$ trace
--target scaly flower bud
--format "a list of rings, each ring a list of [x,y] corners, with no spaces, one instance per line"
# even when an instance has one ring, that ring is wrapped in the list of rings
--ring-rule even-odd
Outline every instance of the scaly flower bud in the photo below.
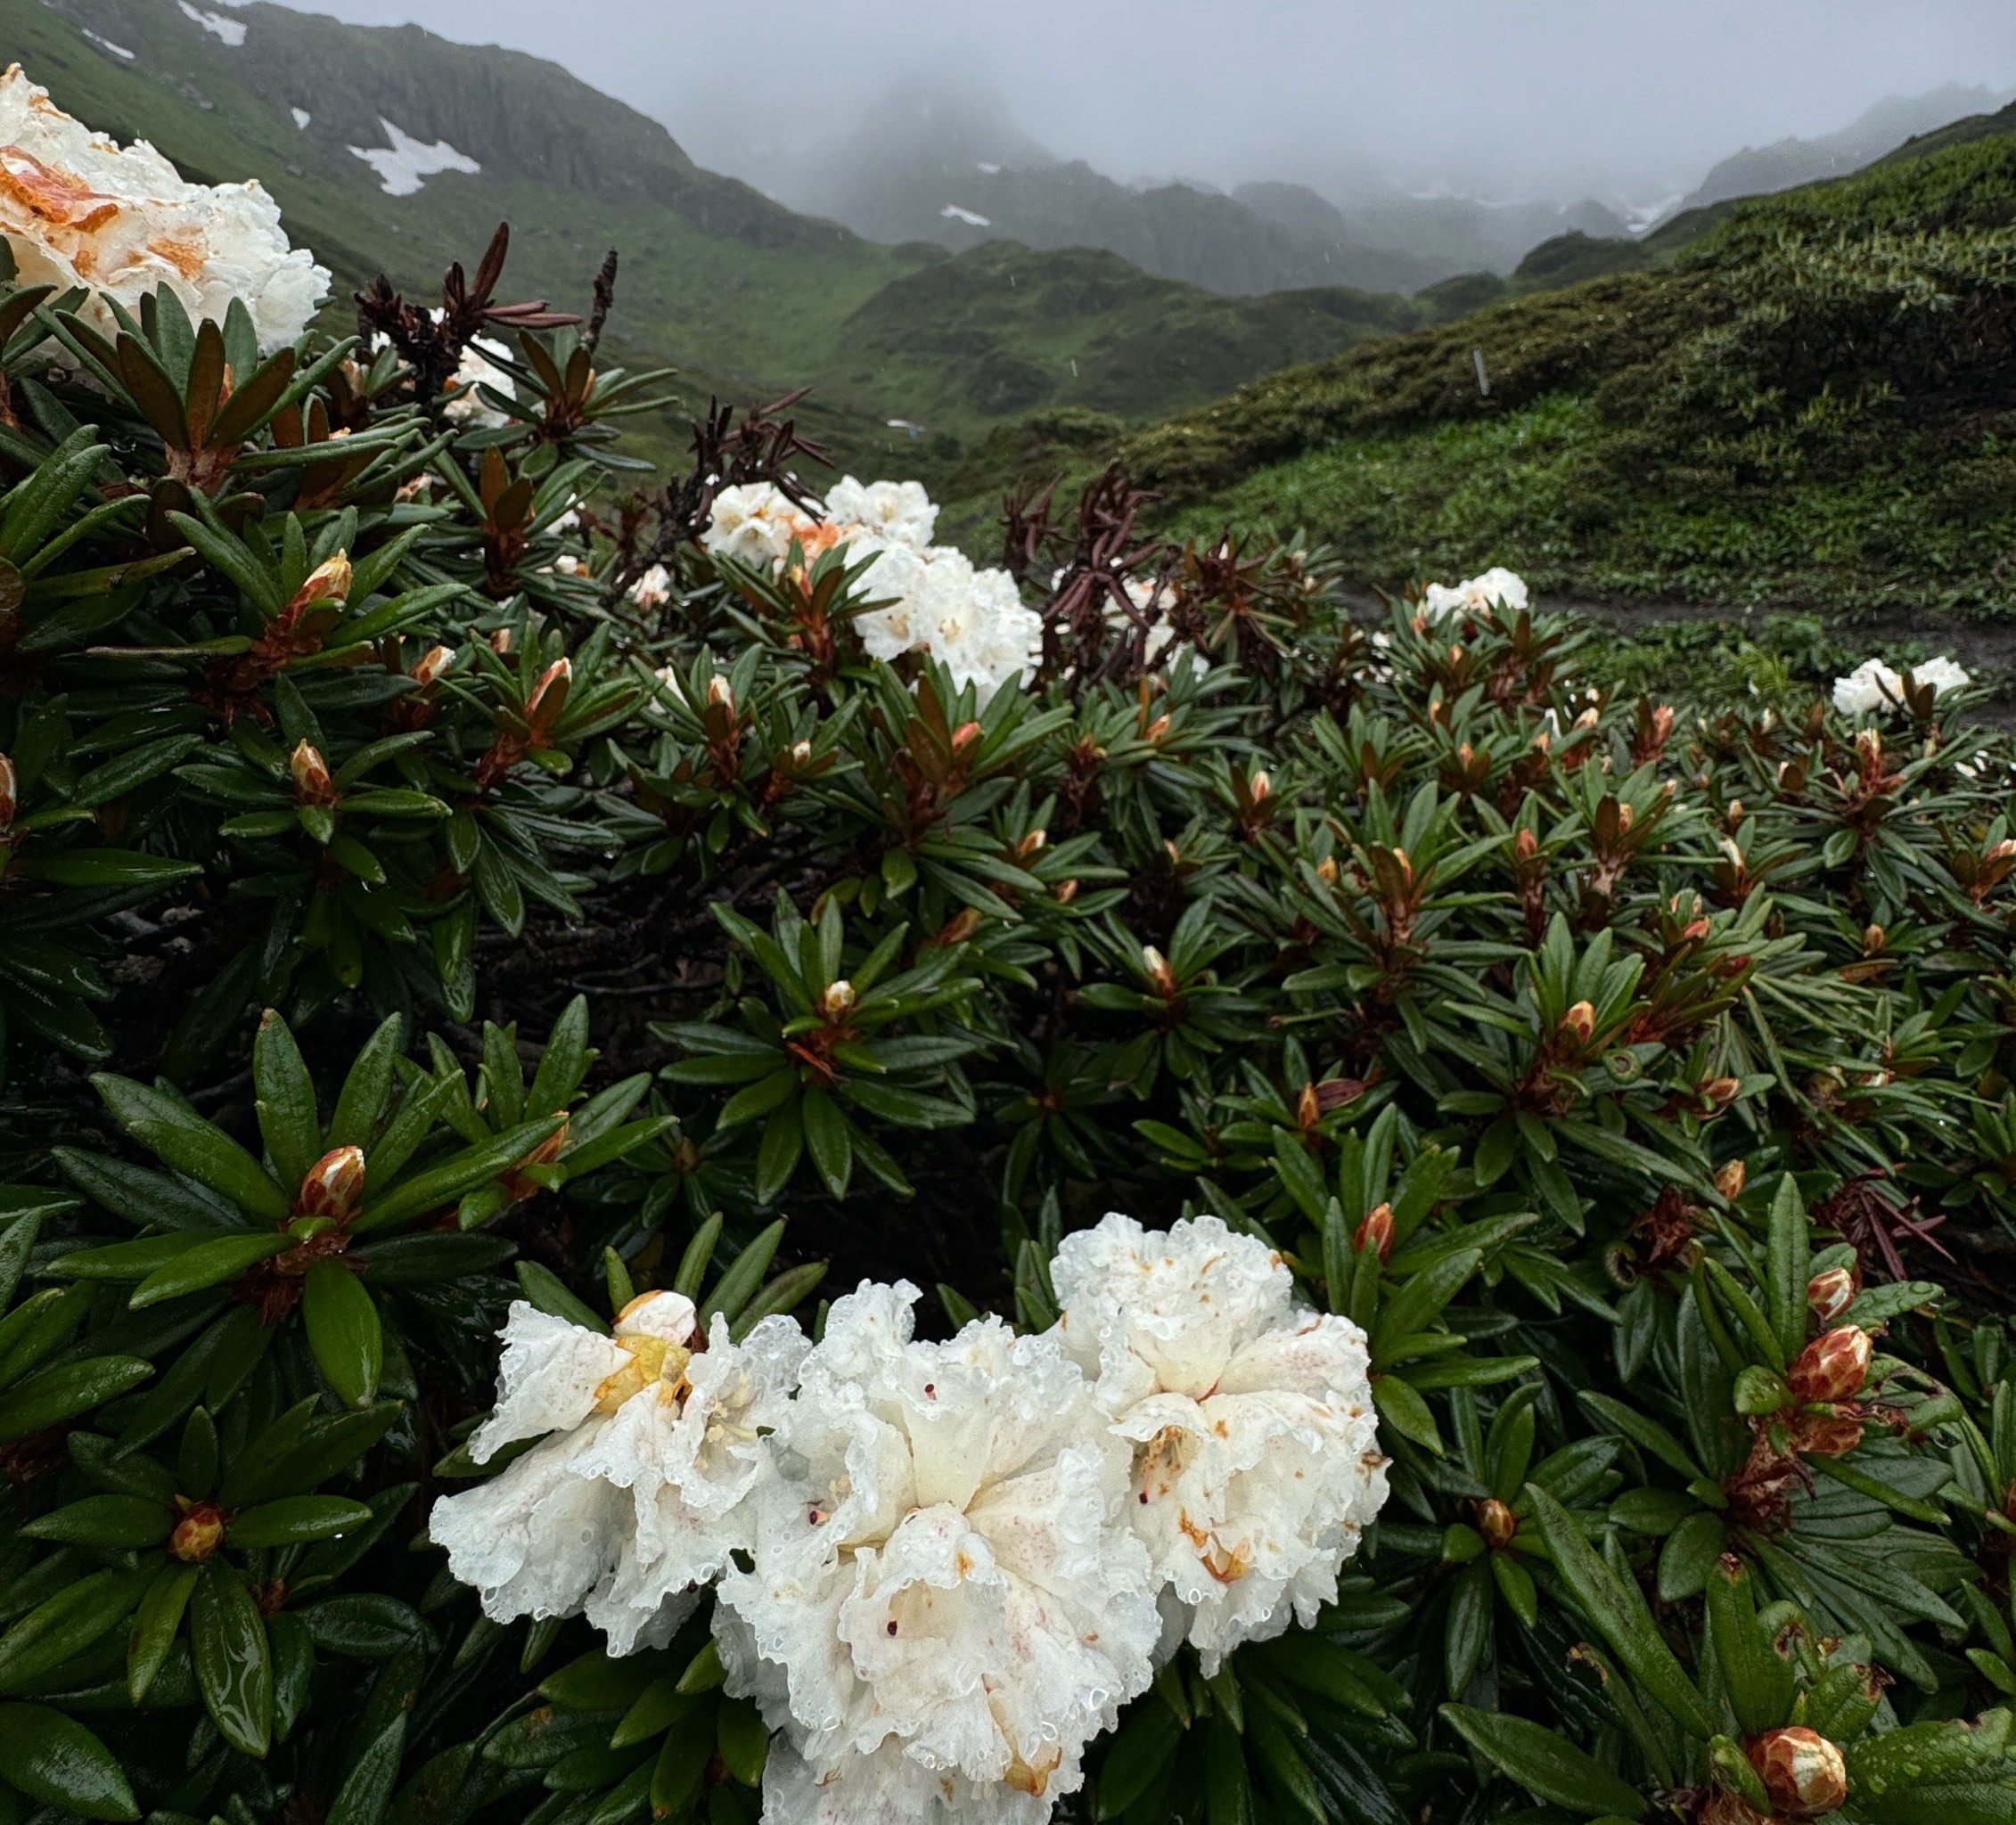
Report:
[[[358,1146],[348,1145],[328,1151],[305,1174],[293,1204],[292,1215],[298,1217],[329,1217],[340,1221],[351,1215],[365,1180],[365,1156]]]
[[[290,769],[297,802],[309,806],[328,806],[336,803],[338,794],[332,776],[322,754],[305,738],[298,743],[290,758]]]
[[[1746,1745],[1747,1756],[1769,1793],[1774,1811],[1787,1818],[1803,1821],[1815,1819],[1841,1806],[1848,1796],[1848,1784],[1845,1759],[1840,1747],[1810,1728],[1794,1725],[1767,1731]]]
[[[791,758],[794,765],[802,767],[811,760],[813,752],[810,741],[802,739],[793,743],[790,750]]]
[[[214,1502],[206,1502],[190,1505],[170,1534],[168,1544],[171,1554],[186,1563],[198,1563],[213,1555],[222,1543],[226,1526],[225,1518]]]
[[[1852,1269],[1843,1266],[1829,1269],[1811,1278],[1806,1291],[1809,1307],[1822,1325],[1831,1325],[1846,1313],[1856,1298],[1858,1291],[1856,1276]]]
[[[1306,1132],[1313,1129],[1321,1119],[1321,1107],[1314,1083],[1305,1083],[1298,1097],[1297,1117],[1299,1126]]]
[[[1510,1506],[1496,1498],[1488,1498],[1477,1503],[1475,1511],[1478,1529],[1491,1550],[1502,1550],[1510,1543],[1517,1530],[1517,1520]]]
[[[500,655],[507,655],[513,650],[513,631],[508,627],[499,627],[491,633],[488,642],[493,651]]]
[[[570,1144],[571,1122],[570,1118],[563,1118],[559,1128],[499,1175],[499,1182],[509,1196],[520,1200],[532,1197],[544,1188],[539,1181],[529,1176],[529,1170],[553,1165]]]
[[[1396,1241],[1393,1213],[1389,1203],[1382,1202],[1373,1208],[1359,1224],[1354,1237],[1354,1249],[1362,1255],[1367,1248],[1374,1248],[1382,1263],[1389,1259]]]
[[[948,948],[967,941],[979,927],[983,916],[979,910],[969,906],[962,909],[940,929],[934,941],[939,946]]]
[[[1016,853],[1019,858],[1026,858],[1038,853],[1047,846],[1047,834],[1045,827],[1037,827],[1026,834],[1017,844]]]
[[[1334,885],[1340,878],[1340,867],[1334,855],[1325,855],[1317,865],[1316,873],[1327,885]]]
[[[1586,1046],[1593,1039],[1595,1028],[1595,1013],[1592,1003],[1585,1000],[1577,1003],[1565,1012],[1559,1024],[1559,1032],[1572,1038],[1579,1043]]]
[[[1829,1458],[1843,1457],[1858,1447],[1864,1435],[1864,1424],[1857,1419],[1838,1415],[1808,1414],[1800,1419],[1793,1428],[1791,1441],[1791,1449],[1805,1455]]]
[[[1796,1397],[1804,1404],[1831,1404],[1851,1400],[1859,1393],[1868,1376],[1873,1343],[1868,1332],[1856,1325],[1842,1325],[1826,1332],[1807,1346],[1787,1371],[1786,1379]]]
[[[1142,953],[1143,967],[1159,992],[1164,995],[1173,994],[1176,987],[1175,974],[1166,957],[1155,945],[1143,946]]]
[[[1538,853],[1539,846],[1536,833],[1530,829],[1522,828],[1516,834],[1514,839],[1515,854],[1520,861],[1531,861]]]
[[[1873,921],[1865,929],[1863,938],[1865,954],[1873,956],[1881,953],[1887,943],[1887,933],[1883,926]]]
[[[1060,904],[1068,904],[1076,897],[1079,886],[1078,880],[1072,878],[1059,883],[1054,890],[1054,897]]]
[[[828,1020],[837,1020],[854,1008],[857,998],[851,982],[843,978],[829,984],[822,994],[819,1011]]]
[[[318,602],[347,600],[352,585],[353,568],[347,553],[340,552],[316,567],[307,578],[288,605],[288,612],[296,613]]]
[[[558,716],[564,706],[571,683],[571,664],[570,659],[562,658],[550,664],[542,674],[527,700],[525,719],[537,731],[543,732]]]
[[[1733,1201],[1741,1195],[1747,1182],[1747,1167],[1744,1161],[1739,1158],[1729,1161],[1717,1172],[1714,1183],[1718,1192],[1726,1199]]]
[[[19,809],[19,785],[17,770],[10,757],[0,753],[0,835],[11,828]]]
[[[1249,785],[1249,794],[1251,803],[1257,806],[1266,800],[1271,794],[1271,776],[1266,770],[1254,773]]]
[[[410,675],[419,689],[425,690],[436,683],[453,664],[455,657],[453,651],[445,645],[436,644],[422,657]]]
[[[719,707],[725,709],[732,718],[734,714],[736,706],[732,686],[726,675],[717,674],[709,680],[707,694],[707,702],[709,707]]]
[[[961,754],[968,748],[979,741],[984,732],[979,722],[969,721],[954,732],[951,740],[951,745],[955,754]]]

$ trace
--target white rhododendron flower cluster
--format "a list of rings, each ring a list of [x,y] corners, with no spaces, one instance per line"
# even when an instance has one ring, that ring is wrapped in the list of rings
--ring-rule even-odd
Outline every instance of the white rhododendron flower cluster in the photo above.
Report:
[[[763,1778],[769,1825],[1037,1825],[1083,1780],[1083,1753],[1186,1636],[1211,1673],[1234,1647],[1313,1620],[1386,1493],[1363,1332],[1347,1320],[1296,1308],[1289,1270],[1265,1243],[1205,1216],[1157,1234],[1113,1215],[1062,1243],[1052,1267],[1064,1316],[1050,1332],[1019,1336],[998,1317],[978,1318],[943,1344],[913,1338],[916,1287],[868,1283],[834,1301],[815,1346],[787,1318],[764,1318],[738,1346],[719,1316],[702,1340],[690,1301],[676,1292],[642,1295],[608,1336],[516,1304],[506,1325],[497,1410],[471,1442],[479,1463],[515,1440],[542,1439],[489,1483],[436,1503],[429,1532],[496,1620],[586,1612],[619,1654],[668,1642],[709,1582],[717,1582],[714,1630],[733,1695],[752,1698],[777,1733]]]
[[[1467,579],[1453,587],[1438,584],[1427,585],[1422,600],[1422,611],[1430,621],[1439,621],[1457,613],[1487,616],[1499,605],[1517,612],[1528,607],[1529,588],[1520,576],[1503,566],[1494,566],[1479,576]]]
[[[781,1317],[760,1321],[737,1346],[718,1314],[703,1341],[692,1302],[676,1291],[643,1294],[619,1314],[611,1337],[514,1302],[504,1331],[497,1409],[472,1439],[470,1456],[481,1464],[512,1442],[549,1436],[488,1483],[436,1503],[428,1526],[457,1577],[480,1589],[485,1611],[496,1620],[586,1614],[619,1654],[667,1642],[692,1607],[692,1587],[718,1574],[731,1551],[748,1543],[754,1521],[746,1502],[766,1461],[758,1429],[775,1426],[785,1410],[806,1343],[795,1324]]]
[[[446,390],[452,396],[442,412],[447,421],[465,429],[500,430],[511,422],[510,415],[486,399],[479,389],[487,386],[504,397],[516,399],[515,387],[510,375],[496,364],[513,358],[510,350],[493,339],[476,335],[463,349],[456,370]]]
[[[824,497],[824,518],[848,539],[863,536],[922,552],[930,548],[938,510],[920,482],[881,480],[865,485],[847,475]]]
[[[983,701],[1004,686],[1025,683],[1041,658],[1041,616],[1023,605],[1013,578],[1003,569],[978,569],[955,547],[932,547],[920,552],[904,544],[891,544],[882,547],[858,585],[865,597],[881,604],[857,616],[856,625],[869,654],[888,662],[909,652],[922,652],[947,666],[956,685],[975,684]]]
[[[1160,1628],[1148,1556],[1126,1516],[1128,1456],[1054,1334],[1018,1338],[998,1317],[977,1320],[944,1345],[911,1339],[915,1287],[868,1285],[833,1304],[824,1338],[806,1360],[799,1397],[777,1437],[779,1476],[761,1501],[752,1570],[723,1577],[719,1638],[732,1691],[755,1698],[790,1750],[774,1754],[765,1783],[772,1819],[1042,1820],[1056,1795],[1078,1788],[1081,1751],[1150,1681]]]
[[[868,653],[887,662],[914,651],[946,665],[957,686],[976,685],[984,700],[1004,686],[1026,682],[1041,657],[1042,618],[1023,604],[1012,577],[1003,569],[977,569],[958,549],[930,544],[938,509],[915,481],[862,483],[849,475],[829,490],[815,518],[767,482],[724,488],[716,498],[702,544],[709,552],[757,569],[775,569],[786,561],[794,542],[807,560],[836,545],[847,546],[849,562],[869,561],[857,591],[878,606],[861,613],[856,623]]]
[[[648,612],[662,608],[671,601],[673,593],[672,579],[665,565],[654,563],[648,568],[627,592],[627,599],[642,610]]]
[[[1832,698],[1838,711],[1852,716],[1900,709],[1905,707],[1903,675],[1879,659],[1872,658],[1834,683]],[[1943,655],[1910,668],[1915,684],[1932,688],[1935,699],[1970,684],[1971,675],[1954,659]]]
[[[736,485],[721,489],[713,502],[709,526],[701,536],[701,544],[710,554],[725,557],[753,569],[771,569],[783,563],[795,539],[809,557],[832,542],[832,536],[823,537],[823,524],[769,482]]]
[[[1168,583],[1159,586],[1143,578],[1128,577],[1122,585],[1134,612],[1151,620],[1144,640],[1143,656],[1144,664],[1151,668],[1173,643],[1189,647],[1188,641],[1179,641],[1176,626],[1169,618],[1180,601],[1176,588]],[[1102,610],[1106,626],[1117,634],[1132,625],[1128,616],[1117,602],[1109,597]],[[1211,662],[1201,653],[1191,649],[1190,655],[1192,670],[1200,677],[1209,673]],[[1061,566],[1052,573],[1051,586],[1053,593],[1062,586],[1069,572]]]
[[[264,352],[291,344],[304,332],[331,281],[307,250],[291,249],[275,201],[257,182],[209,186],[185,182],[168,160],[143,140],[123,148],[67,114],[15,64],[0,75],[0,233],[10,246],[21,283],[87,288],[94,295],[81,314],[109,335],[118,327],[104,297],[135,310],[143,295],[164,289],[174,293],[193,317],[222,321],[234,297],[246,301]]]

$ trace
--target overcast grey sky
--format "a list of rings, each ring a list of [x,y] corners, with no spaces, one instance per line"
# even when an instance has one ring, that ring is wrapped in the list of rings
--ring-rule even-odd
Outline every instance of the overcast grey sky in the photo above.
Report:
[[[1743,145],[1835,130],[1877,99],[1955,82],[2016,88],[2016,0],[763,0],[753,7],[645,0],[320,0],[316,7],[363,23],[415,21],[458,40],[504,43],[549,57],[662,120],[701,162],[732,167],[753,120],[775,119],[775,135],[803,142],[848,127],[901,78],[936,68],[971,73],[1000,87],[1025,127],[1059,155],[1082,157],[1119,178],[1180,174],[1220,182],[1373,167],[1403,178],[1501,196],[1691,188],[1715,160]]]

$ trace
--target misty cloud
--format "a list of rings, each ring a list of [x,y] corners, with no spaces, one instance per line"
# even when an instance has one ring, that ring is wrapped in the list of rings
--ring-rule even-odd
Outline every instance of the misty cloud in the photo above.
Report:
[[[1551,0],[1512,8],[1492,0],[1019,0],[1015,6],[891,0],[858,11],[812,0],[769,0],[758,10],[615,0],[337,0],[329,10],[363,23],[414,20],[452,38],[506,43],[560,61],[587,80],[661,119],[701,162],[763,181],[856,125],[893,89],[916,79],[993,87],[1037,143],[1121,179],[1181,176],[1223,185],[1277,177],[1332,190],[1363,177],[1496,196],[1650,198],[1692,189],[1717,160],[1742,147],[1834,132],[1879,99],[1955,84],[2016,87],[2016,8],[2001,0]]]

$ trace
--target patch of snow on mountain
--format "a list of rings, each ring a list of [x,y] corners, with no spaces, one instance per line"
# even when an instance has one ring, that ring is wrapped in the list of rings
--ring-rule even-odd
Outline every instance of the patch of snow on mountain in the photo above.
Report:
[[[956,205],[948,203],[940,210],[941,217],[956,220],[971,226],[984,227],[991,225],[990,218]]]
[[[227,46],[239,47],[244,44],[248,26],[244,22],[225,18],[217,13],[203,11],[190,4],[190,0],[178,0],[180,10],[187,18],[206,31],[214,35]]]
[[[312,116],[308,110],[296,106],[290,109],[298,129],[305,130],[310,123]]]
[[[984,161],[979,161],[977,168],[983,174],[989,175],[998,175],[1003,168],[997,163]]]
[[[381,115],[379,124],[391,143],[385,148],[366,148],[352,145],[348,149],[378,173],[383,192],[395,196],[411,195],[420,191],[426,177],[446,171],[480,173],[480,164],[444,140],[430,144],[419,141]]]
[[[135,54],[133,51],[117,44],[86,29],[80,28],[82,34],[86,39],[121,60],[129,62],[135,60]]]
[[[1627,226],[1633,234],[1642,234],[1662,224],[1676,211],[1684,200],[1684,194],[1677,192],[1653,203],[1628,208],[1623,213]]]

